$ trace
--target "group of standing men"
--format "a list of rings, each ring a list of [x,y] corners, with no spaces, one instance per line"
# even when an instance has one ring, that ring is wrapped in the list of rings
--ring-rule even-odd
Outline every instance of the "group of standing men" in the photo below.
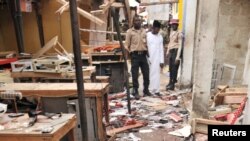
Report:
[[[128,30],[126,36],[126,48],[129,52],[131,57],[131,69],[133,85],[133,94],[136,99],[140,98],[138,90],[139,86],[138,79],[139,69],[140,67],[143,77],[143,83],[144,87],[143,92],[143,96],[148,96],[155,95],[160,96],[160,76],[161,70],[164,66],[164,41],[162,35],[159,33],[161,28],[161,23],[157,21],[154,21],[152,29],[148,32],[141,27],[141,18],[136,15],[133,19],[133,27]],[[174,90],[177,80],[178,68],[180,63],[181,45],[181,41],[182,39],[181,34],[178,30],[178,20],[172,19],[170,23],[172,30],[170,35],[167,53],[169,57],[169,65],[170,79],[169,83],[166,87],[167,90]]]

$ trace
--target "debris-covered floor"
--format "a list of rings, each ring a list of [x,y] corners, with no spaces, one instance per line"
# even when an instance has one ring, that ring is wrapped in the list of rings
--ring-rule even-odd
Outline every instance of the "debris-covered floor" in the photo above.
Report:
[[[123,92],[109,95],[110,105],[110,123],[106,123],[107,127],[107,135],[111,137],[115,135],[115,140],[120,141],[181,141],[185,140],[192,141],[207,141],[207,126],[211,125],[242,124],[242,118],[244,115],[243,109],[246,102],[247,88],[243,86],[236,86],[230,87],[226,85],[218,85],[216,90],[211,93],[211,99],[209,99],[208,117],[207,119],[201,118],[196,118],[192,119],[192,125],[190,118],[192,93],[190,88],[181,90],[175,89],[175,91],[166,91],[165,86],[168,82],[168,72],[166,68],[161,75],[161,97],[154,96],[146,97],[141,97],[139,101],[132,98],[131,103],[132,110],[131,114],[128,114],[126,96],[126,92]],[[141,96],[143,87],[141,86],[139,91]],[[140,85],[144,84],[140,76]],[[193,137],[190,132],[195,133]]]
[[[174,91],[165,91],[165,86],[168,82],[168,72],[165,70],[161,77],[161,92],[162,96],[160,97],[155,96],[147,97],[143,97],[139,100],[131,99],[131,106],[132,112],[130,116],[128,113],[126,96],[126,92],[115,94],[109,96],[110,104],[110,122],[108,127],[107,125],[107,134],[110,136],[116,135],[116,141],[153,141],[176,141],[183,140],[184,137],[190,135],[190,130],[191,126],[188,125],[189,111],[188,113],[187,107],[191,100],[191,96],[190,89],[179,90],[177,89]],[[144,84],[140,76],[140,85]],[[140,87],[140,95],[142,95],[142,87]],[[177,132],[171,132],[179,129],[182,129]]]

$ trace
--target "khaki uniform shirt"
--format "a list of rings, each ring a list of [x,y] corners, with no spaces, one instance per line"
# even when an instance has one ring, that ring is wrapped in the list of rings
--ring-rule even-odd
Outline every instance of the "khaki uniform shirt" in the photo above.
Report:
[[[178,51],[177,55],[176,60],[180,60],[181,47],[182,41],[182,33],[178,31],[173,31],[170,35],[170,40],[168,46],[168,50],[167,52],[168,54],[171,49],[178,49]]]
[[[140,30],[137,30],[133,28],[132,28],[128,30],[126,36],[126,40],[125,42],[126,48],[129,52],[138,51],[147,51],[146,33],[145,29],[141,28]]]

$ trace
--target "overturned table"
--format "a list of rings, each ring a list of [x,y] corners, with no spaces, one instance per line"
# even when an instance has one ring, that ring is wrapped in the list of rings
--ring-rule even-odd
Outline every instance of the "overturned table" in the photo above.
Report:
[[[6,84],[0,85],[0,92],[2,92],[8,90],[14,90],[20,92],[21,92],[23,97],[76,97],[77,95],[77,87],[76,83],[10,83]],[[98,117],[97,121],[98,131],[98,135],[100,140],[104,140],[105,138],[105,130],[103,126],[102,120],[103,118],[103,114],[102,110],[104,109],[105,111],[105,118],[107,122],[109,121],[108,106],[108,98],[109,84],[107,83],[84,83],[84,86],[85,90],[84,90],[86,99],[87,98],[95,98],[97,106],[96,105],[97,117]]]

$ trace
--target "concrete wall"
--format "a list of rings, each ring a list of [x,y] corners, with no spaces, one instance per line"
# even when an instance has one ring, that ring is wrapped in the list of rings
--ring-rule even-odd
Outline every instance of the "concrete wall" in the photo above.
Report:
[[[244,69],[243,78],[243,83],[241,84],[248,85],[250,82],[250,78],[249,80],[250,76],[250,39],[249,37],[248,45],[248,49],[246,57]]]
[[[237,68],[235,81],[233,81],[237,84],[241,84],[245,61],[247,49],[247,45],[250,33],[250,0],[220,0],[219,17],[219,21],[218,36],[216,40],[216,53],[215,55],[216,63],[221,64],[225,63],[233,65],[236,65]],[[231,74],[229,70],[228,70],[222,79],[221,83],[226,83],[229,81],[230,77]]]
[[[192,108],[193,112],[192,113],[192,117],[198,117],[202,116],[203,117],[207,117],[208,115],[208,102],[209,102],[211,86],[212,72],[214,53],[215,45],[215,41],[217,34],[218,24],[219,2],[218,0],[198,0],[198,5],[196,25],[195,28],[196,28],[195,33],[195,42],[194,47],[195,45],[194,58],[194,80],[193,91]]]

